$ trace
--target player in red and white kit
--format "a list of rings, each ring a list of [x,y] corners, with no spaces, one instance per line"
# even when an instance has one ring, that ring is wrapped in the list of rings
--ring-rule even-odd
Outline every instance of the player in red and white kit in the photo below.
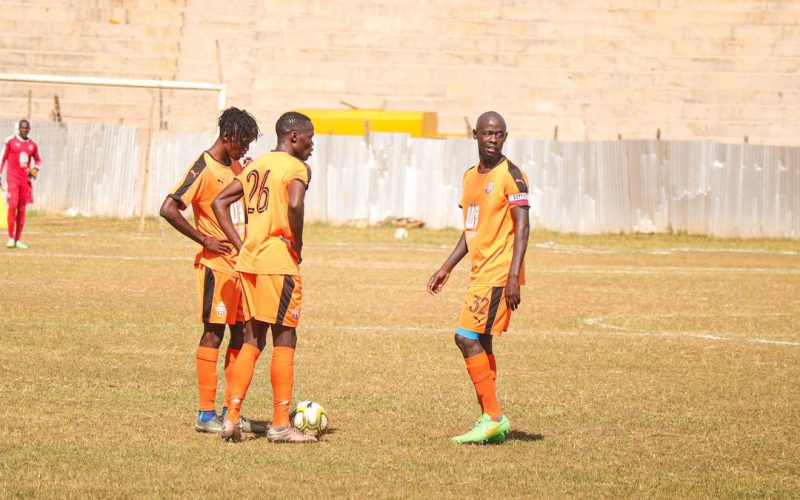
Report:
[[[32,183],[41,168],[42,162],[37,144],[27,136],[31,127],[27,120],[20,120],[18,127],[18,133],[6,139],[0,163],[0,184],[6,166],[8,167],[7,180],[8,228],[9,238],[6,247],[11,248],[27,249],[29,246],[20,241],[21,236],[25,221],[26,205],[33,202],[33,193]]]

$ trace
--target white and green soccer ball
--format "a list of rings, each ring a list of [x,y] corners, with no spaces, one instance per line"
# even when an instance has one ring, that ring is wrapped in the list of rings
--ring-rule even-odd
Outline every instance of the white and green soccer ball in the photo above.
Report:
[[[321,435],[328,427],[328,419],[326,411],[320,404],[312,401],[302,401],[294,408],[290,414],[290,419],[293,425],[306,434],[317,436]]]

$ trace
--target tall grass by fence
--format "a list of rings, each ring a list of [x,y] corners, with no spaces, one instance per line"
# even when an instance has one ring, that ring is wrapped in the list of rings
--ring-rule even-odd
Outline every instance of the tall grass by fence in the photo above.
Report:
[[[509,140],[503,152],[527,172],[534,200],[530,218],[534,227],[577,233],[685,231],[689,233],[729,237],[800,237],[800,148],[738,144],[631,140],[578,142]],[[309,162],[313,170],[306,211],[308,220],[333,223],[360,222],[374,224],[392,215],[424,220],[429,227],[460,227],[461,214],[457,207],[463,171],[477,160],[475,142],[465,139],[418,139],[399,134],[372,134],[366,137],[346,136],[315,136],[315,151]],[[213,142],[214,134],[154,132],[148,141],[146,131],[118,125],[71,123],[62,127],[55,123],[33,122],[31,135],[39,144],[45,167],[35,187],[35,209],[47,212],[126,217],[157,214],[162,200],[199,153]],[[265,134],[250,149],[254,157],[274,147],[275,135]],[[144,183],[146,144],[150,143],[149,173]],[[0,119],[0,130],[13,131],[14,121]]]

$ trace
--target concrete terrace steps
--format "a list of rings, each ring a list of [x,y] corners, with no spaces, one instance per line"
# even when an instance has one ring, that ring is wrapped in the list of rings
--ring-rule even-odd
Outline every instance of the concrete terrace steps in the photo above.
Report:
[[[131,2],[128,7],[92,7],[83,2],[76,2],[72,5],[58,6],[37,5],[26,3],[0,3],[3,13],[3,19],[14,21],[33,21],[46,19],[51,22],[100,23],[106,23],[118,26],[131,25],[165,26],[180,19],[183,9],[176,6],[144,6],[146,2]]]
[[[109,58],[103,54],[83,53],[49,53],[41,52],[0,50],[0,66],[6,67],[19,68],[16,72],[83,75],[89,76],[103,74],[132,75],[136,78],[154,79],[160,77],[165,80],[172,79],[176,65],[175,57],[165,57],[139,56],[130,54],[117,58]]]
[[[129,54],[133,53],[141,55],[156,56],[163,55],[169,52],[174,55],[177,51],[164,46],[154,47],[139,40],[128,37],[102,37],[89,35],[83,36],[66,37],[61,35],[31,35],[25,38],[6,33],[0,33],[0,50],[31,50],[54,51],[53,47],[58,47],[58,50],[75,53],[88,52],[93,53],[102,52],[110,55]]]

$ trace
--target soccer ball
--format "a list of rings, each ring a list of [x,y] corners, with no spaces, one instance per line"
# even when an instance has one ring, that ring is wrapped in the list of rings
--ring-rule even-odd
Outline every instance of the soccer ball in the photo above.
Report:
[[[311,401],[302,401],[294,408],[290,414],[290,419],[294,426],[306,434],[318,436],[324,432],[328,427],[328,418],[325,409],[318,403]]]

